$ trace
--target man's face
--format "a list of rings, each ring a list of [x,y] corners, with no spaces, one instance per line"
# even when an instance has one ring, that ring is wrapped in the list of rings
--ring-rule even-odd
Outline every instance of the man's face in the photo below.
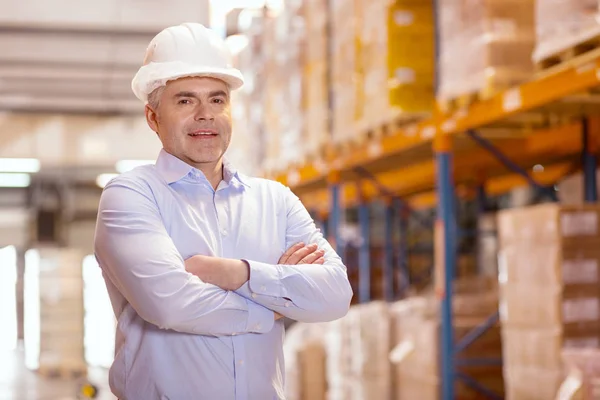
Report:
[[[196,167],[218,163],[229,146],[231,138],[231,121],[229,89],[223,81],[204,77],[192,77],[178,79],[167,83],[161,96],[159,104],[155,111],[150,106],[146,106],[146,115],[149,125],[159,136],[165,150],[171,154]]]

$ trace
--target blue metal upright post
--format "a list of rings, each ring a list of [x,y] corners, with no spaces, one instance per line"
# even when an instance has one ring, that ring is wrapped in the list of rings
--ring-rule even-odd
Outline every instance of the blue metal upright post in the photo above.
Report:
[[[329,237],[328,233],[329,229],[328,215],[326,213],[322,213],[321,215],[320,213],[320,218],[322,230],[322,233],[325,238],[327,238]]]
[[[333,173],[330,177],[330,185],[331,195],[330,200],[331,202],[330,213],[327,230],[330,237],[333,242],[333,245],[340,257],[343,257],[343,248],[341,240],[339,226],[341,222],[341,218],[340,189],[339,175]]]
[[[484,267],[482,264],[483,255],[482,251],[482,242],[479,238],[487,233],[480,230],[481,219],[485,214],[487,210],[487,197],[484,184],[482,184],[477,187],[477,195],[476,199],[477,205],[477,211],[476,232],[477,236],[476,249],[476,264],[477,270],[479,274],[484,274]]]
[[[370,221],[369,204],[363,200],[359,206],[358,210],[358,214],[361,236],[361,243],[359,251],[359,302],[364,303],[370,301],[371,296],[370,289],[371,278],[370,263]]]
[[[397,262],[400,274],[400,282],[399,293],[401,297],[404,297],[405,291],[407,290],[411,283],[410,275],[408,265],[408,256],[409,252],[408,239],[408,223],[409,211],[405,205],[400,201],[395,201],[395,210],[398,217],[399,230],[400,238],[398,250],[398,258]]]
[[[452,290],[455,265],[455,244],[456,222],[454,204],[454,189],[451,141],[447,136],[436,137],[435,146],[437,165],[437,177],[438,211],[436,223],[436,229],[441,229],[443,252],[443,268],[440,274],[444,282],[437,282],[441,299],[441,379],[442,400],[454,400],[455,369],[454,358],[454,341],[452,307]]]
[[[587,118],[583,118],[582,123],[583,157],[584,185],[584,198],[586,202],[596,202],[598,197],[597,190],[596,176],[597,162],[595,154],[593,152],[590,134],[589,120]]]
[[[383,277],[384,299],[391,302],[394,298],[394,270],[393,265],[394,257],[393,253],[394,249],[393,244],[394,210],[392,200],[386,198],[384,222],[384,247],[383,270]]]

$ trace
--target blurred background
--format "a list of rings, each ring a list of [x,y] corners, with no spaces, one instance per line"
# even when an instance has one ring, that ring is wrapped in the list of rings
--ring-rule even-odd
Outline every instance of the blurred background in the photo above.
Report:
[[[155,160],[161,144],[144,120],[143,107],[131,92],[130,82],[142,62],[147,43],[163,28],[185,22],[206,23],[226,39],[236,65],[245,76],[246,85],[231,95],[235,134],[227,156],[245,173],[281,181],[298,195],[345,262],[355,294],[348,316],[329,324],[286,323],[287,400],[430,400],[444,399],[584,400],[600,398],[600,205],[598,201],[597,157],[600,147],[600,5],[598,0],[177,0],[115,0],[100,2],[65,0],[0,0],[0,311],[0,400],[114,399],[107,386],[107,371],[113,359],[115,320],[100,271],[92,253],[98,201],[103,187],[115,175]]]

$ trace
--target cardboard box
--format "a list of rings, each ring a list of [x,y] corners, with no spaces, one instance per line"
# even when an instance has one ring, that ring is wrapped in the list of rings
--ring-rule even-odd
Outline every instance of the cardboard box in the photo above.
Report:
[[[286,363],[286,379],[285,392],[287,400],[325,400],[327,396],[327,386],[326,361],[327,353],[324,338],[327,331],[327,324],[314,324],[294,323],[286,332],[286,337],[284,343],[284,355]]]
[[[600,205],[596,204],[574,205],[561,205],[553,203],[515,209],[503,210],[498,213],[498,233],[501,249],[514,244],[523,246],[530,244],[549,245],[553,244],[568,245],[572,244],[579,248],[586,243],[593,246],[600,243]]]
[[[591,38],[600,33],[600,26],[598,22],[598,0],[536,0],[536,34],[537,42],[532,57],[535,61],[540,61],[570,48]]]
[[[394,303],[391,307],[393,347],[390,358],[394,364],[394,391],[399,399],[438,399],[439,395],[440,329],[439,304],[433,296],[411,298]],[[454,318],[454,334],[456,343],[481,324],[498,309],[498,295],[497,286],[491,278],[472,278],[457,281],[454,286],[455,293],[453,306]],[[480,358],[502,359],[502,346],[500,326],[496,325],[487,331],[458,355],[459,359]],[[461,367],[461,370],[478,380],[484,382],[498,393],[503,394],[502,366],[490,366],[488,367]],[[455,390],[458,398],[473,399],[478,397],[473,390],[461,384],[457,384]]]
[[[600,398],[600,348],[575,349],[567,349],[563,350],[562,357],[564,364],[564,379],[561,386],[559,400],[594,400]]]
[[[453,99],[465,94],[480,93],[486,95],[519,83],[531,77],[533,70],[533,64],[531,60],[531,53],[535,44],[534,19],[534,0],[490,0],[473,2],[461,0],[443,0],[439,3],[440,17],[440,86],[437,95],[440,100]]]
[[[554,399],[559,389],[562,379],[563,373],[561,369],[522,368],[522,367],[505,365],[504,370],[504,376],[507,400],[527,400]]]

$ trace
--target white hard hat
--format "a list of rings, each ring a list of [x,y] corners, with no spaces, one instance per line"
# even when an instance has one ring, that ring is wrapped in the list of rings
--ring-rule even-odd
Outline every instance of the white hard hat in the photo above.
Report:
[[[146,103],[148,95],[158,87],[165,85],[168,81],[184,77],[199,76],[205,76],[219,79],[228,84],[231,90],[235,90],[243,85],[243,77],[240,71],[232,67],[230,63],[230,55],[224,41],[212,31],[199,23],[186,23],[164,29],[154,37],[147,48],[143,64],[132,81],[132,89],[137,98]]]

